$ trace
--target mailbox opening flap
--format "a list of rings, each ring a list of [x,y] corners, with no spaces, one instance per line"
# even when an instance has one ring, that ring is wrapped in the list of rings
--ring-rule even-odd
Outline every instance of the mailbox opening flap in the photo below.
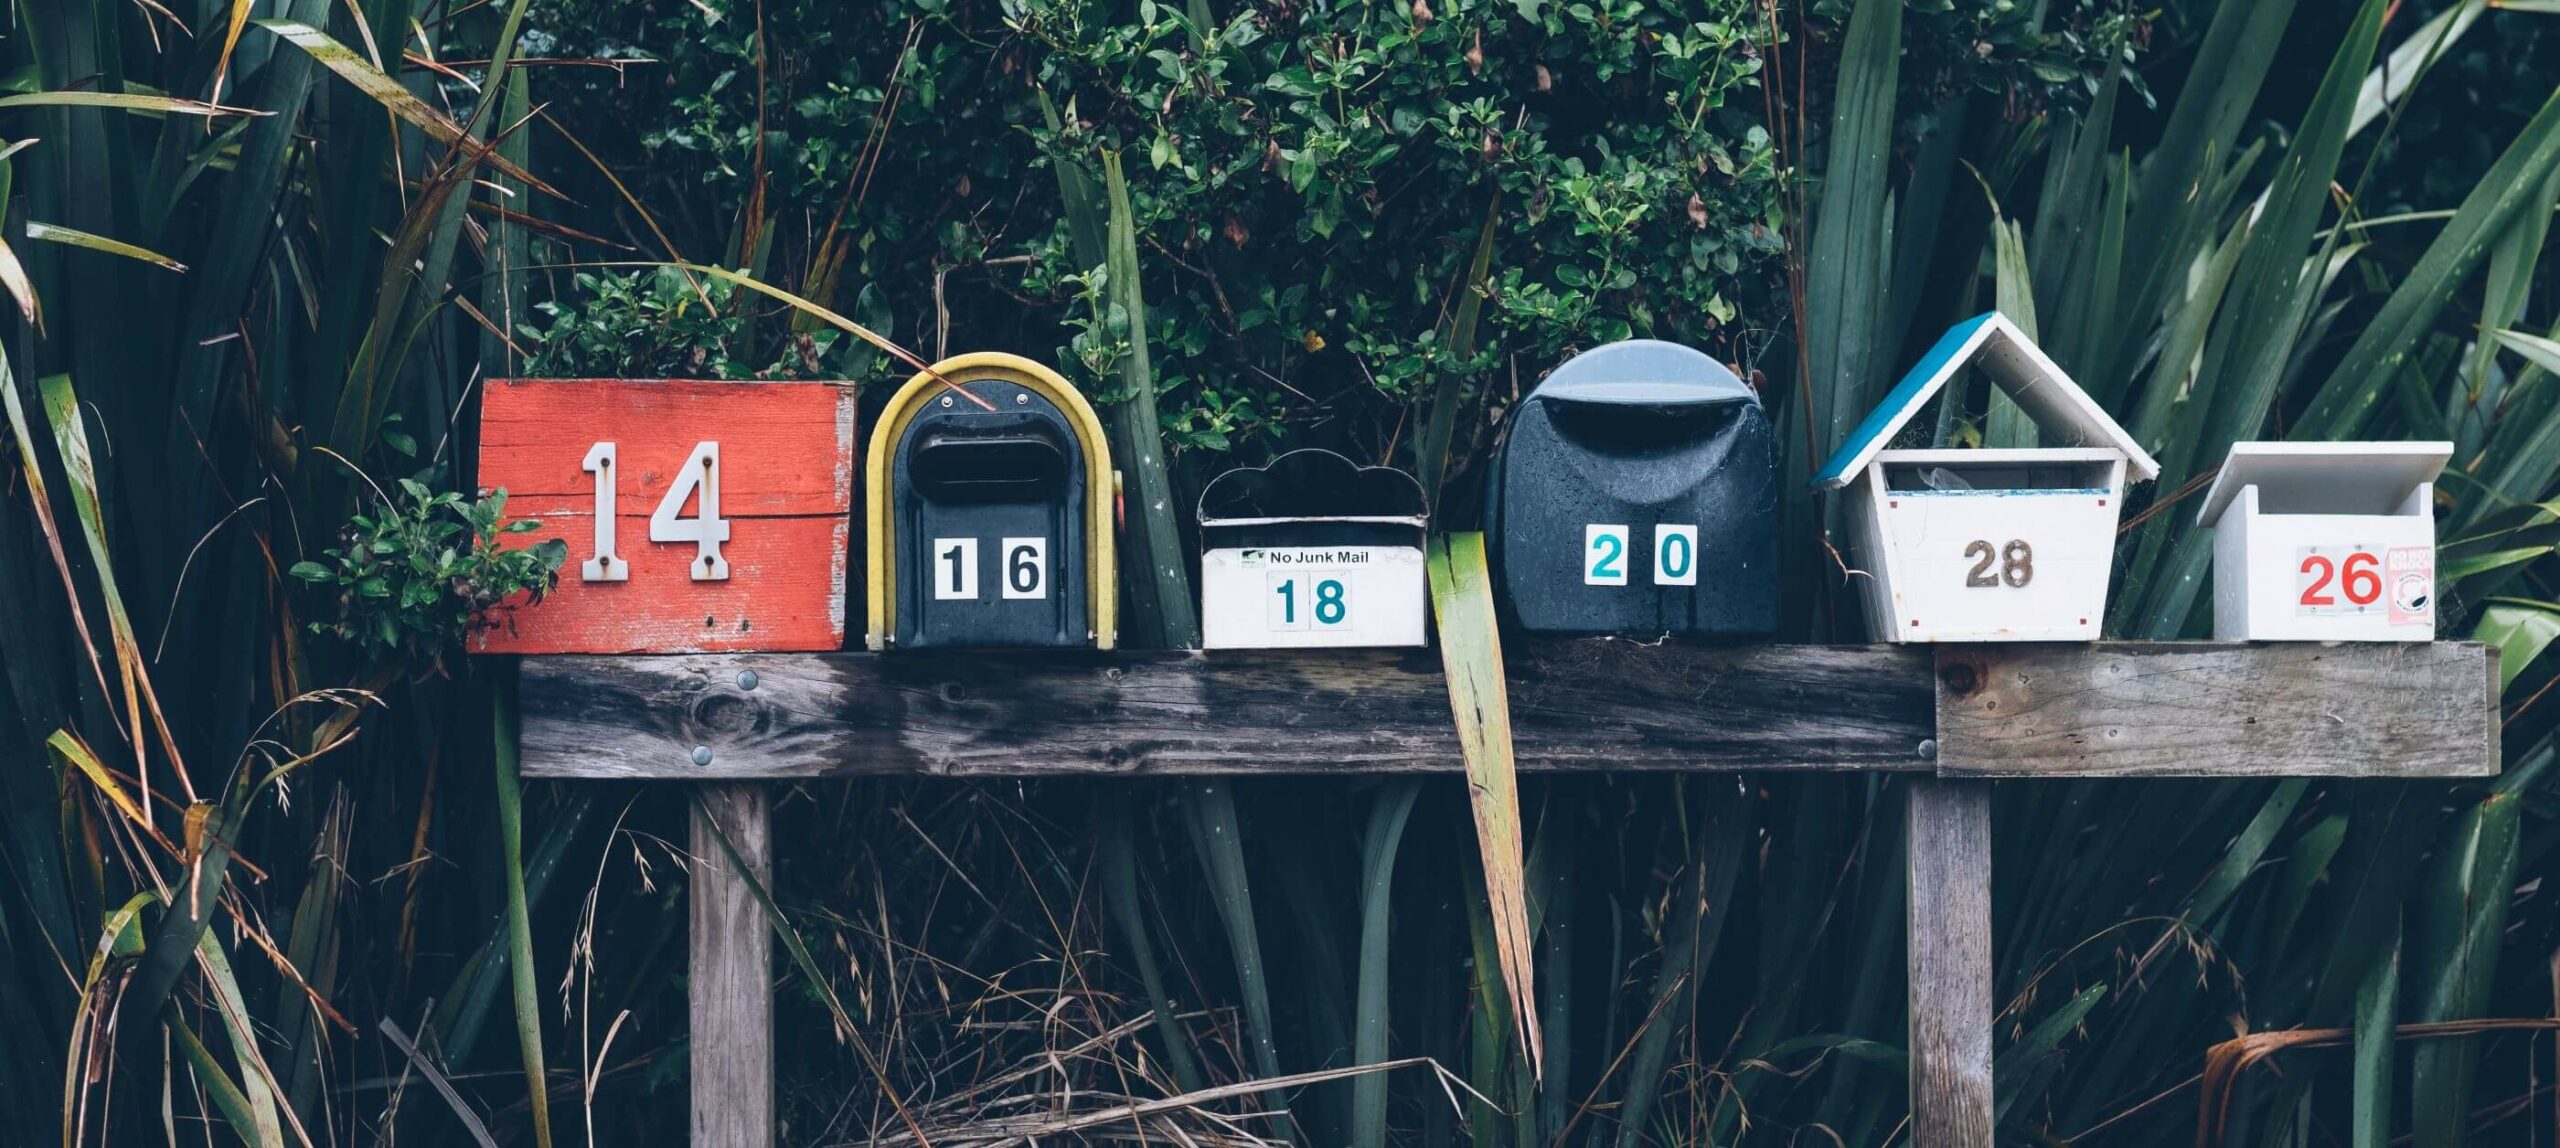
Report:
[[[1028,502],[1053,497],[1067,483],[1068,453],[1049,435],[1038,433],[971,434],[936,431],[927,433],[911,459],[912,475],[925,496],[946,502]]]
[[[2110,485],[2116,464],[2114,457],[2056,458],[2057,452],[2038,450],[2016,451],[1959,450],[1930,452],[1919,457],[1897,458],[1891,454],[1884,455],[1885,489],[1894,494],[1994,495],[2028,493],[2104,494]]]
[[[2388,516],[2409,513],[2432,513],[2429,507],[2409,507],[2417,488],[2433,482],[2450,460],[2453,444],[2441,441],[2369,443],[2236,442],[2210,488],[2197,520],[2201,526],[2214,527],[2244,487],[2257,486],[2259,514]]]

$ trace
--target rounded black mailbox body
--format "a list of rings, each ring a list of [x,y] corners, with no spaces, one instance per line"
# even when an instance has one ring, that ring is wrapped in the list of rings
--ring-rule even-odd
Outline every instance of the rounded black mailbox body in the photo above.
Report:
[[[1106,549],[1110,501],[1106,449],[1089,407],[1050,371],[1011,356],[981,355],[949,360],[903,387],[874,442],[871,583],[873,649],[1108,647],[1109,609],[1095,593],[1097,543]]]
[[[1531,632],[1717,636],[1764,635],[1775,628],[1777,480],[1772,429],[1756,394],[1720,363],[1695,349],[1656,340],[1629,340],[1592,349],[1560,365],[1514,410],[1487,476],[1486,532],[1499,602],[1517,625]]]

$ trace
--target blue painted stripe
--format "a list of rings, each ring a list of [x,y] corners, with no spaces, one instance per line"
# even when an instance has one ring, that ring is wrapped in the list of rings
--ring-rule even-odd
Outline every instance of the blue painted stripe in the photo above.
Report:
[[[1870,411],[1826,463],[1815,482],[1824,486],[1841,482],[1861,454],[1889,433],[1901,412],[1924,405],[1950,375],[1963,365],[1955,358],[1978,329],[1990,321],[1997,312],[1986,312],[1951,327],[1901,380],[1883,402]]]

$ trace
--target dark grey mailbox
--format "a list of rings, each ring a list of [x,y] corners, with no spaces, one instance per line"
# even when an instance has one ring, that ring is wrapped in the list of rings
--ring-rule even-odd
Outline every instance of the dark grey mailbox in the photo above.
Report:
[[[1546,632],[1714,636],[1764,635],[1775,627],[1777,482],[1771,426],[1755,393],[1723,365],[1697,350],[1657,340],[1629,340],[1591,349],[1558,367],[1513,411],[1487,476],[1486,531],[1499,602],[1521,629]]]
[[[1084,399],[1051,370],[1012,355],[978,354],[951,358],[916,376],[891,399],[872,442],[868,463],[870,645],[873,649],[1112,646],[1114,597],[1111,535],[1116,485],[1099,422]]]

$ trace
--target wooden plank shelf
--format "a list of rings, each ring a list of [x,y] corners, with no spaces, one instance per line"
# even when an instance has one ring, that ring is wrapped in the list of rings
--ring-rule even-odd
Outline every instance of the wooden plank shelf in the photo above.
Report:
[[[2258,776],[2460,777],[2495,773],[2499,750],[2494,653],[2477,643],[2381,644],[2122,643],[1925,646],[1705,646],[1606,639],[1520,639],[1506,650],[1517,765],[1524,772],[1874,770],[2013,777]],[[1462,770],[1436,651],[1154,653],[724,654],[527,658],[522,672],[524,772],[532,777],[720,781],[910,774],[963,777],[1336,774]]]

